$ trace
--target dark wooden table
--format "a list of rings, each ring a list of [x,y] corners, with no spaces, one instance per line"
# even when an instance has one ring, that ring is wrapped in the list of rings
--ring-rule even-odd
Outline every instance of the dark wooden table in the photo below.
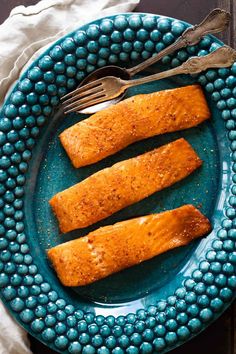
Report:
[[[212,9],[218,7],[225,9],[231,12],[232,16],[231,24],[228,30],[219,36],[224,42],[236,48],[236,0],[149,0],[142,0],[135,11],[159,14],[181,19],[193,24],[197,23]],[[236,304],[234,303],[223,315],[203,332],[189,342],[171,352],[173,354],[236,354]],[[0,0],[0,23],[6,19],[12,8],[18,5],[32,5],[38,2],[38,0]],[[51,354],[55,353],[33,338],[31,338],[31,343],[33,354]]]

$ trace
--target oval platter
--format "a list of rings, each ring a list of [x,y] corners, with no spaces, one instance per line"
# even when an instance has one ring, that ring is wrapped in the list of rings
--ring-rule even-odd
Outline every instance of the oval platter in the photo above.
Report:
[[[175,40],[189,25],[182,21],[155,15],[138,13],[134,14],[122,14],[97,20],[62,38],[35,61],[20,78],[6,99],[0,115],[0,293],[3,301],[18,322],[31,334],[54,350],[64,353],[102,354],[143,353],[166,352],[192,338],[218,317],[233,300],[236,286],[236,217],[236,128],[236,63],[227,69],[210,70],[195,77],[179,76],[134,88],[128,92],[128,96],[182,86],[196,82],[200,84],[205,92],[212,115],[211,120],[193,129],[152,138],[132,145],[117,154],[91,166],[75,170],[70,163],[58,140],[58,133],[87,116],[76,114],[64,116],[60,108],[60,97],[74,89],[85,76],[97,68],[110,64],[130,67],[158,52]],[[132,217],[174,208],[191,202],[210,218],[214,230],[206,237],[196,241],[185,247],[179,248],[86,287],[74,288],[63,287],[58,280],[46,257],[46,249],[85,234],[92,229]],[[192,145],[204,162],[201,169],[183,181],[136,204],[89,228],[64,235],[59,234],[57,223],[48,205],[48,200],[56,193],[82,180],[96,171],[123,159],[137,155],[181,136],[185,137]],[[152,71],[165,70],[179,65],[189,57],[195,55],[205,55],[223,44],[214,37],[206,36],[198,45],[189,47],[164,58]],[[144,71],[140,76],[151,74]]]

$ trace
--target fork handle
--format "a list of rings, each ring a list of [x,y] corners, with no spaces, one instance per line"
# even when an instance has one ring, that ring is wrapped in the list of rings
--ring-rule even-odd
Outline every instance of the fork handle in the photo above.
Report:
[[[205,56],[199,57],[193,57],[189,59],[180,66],[163,72],[148,76],[143,78],[131,80],[121,80],[122,86],[123,91],[130,87],[131,87],[158,80],[173,76],[180,74],[196,74],[201,72],[209,68],[228,67],[233,64],[236,59],[236,51],[232,48],[226,45],[217,49],[211,53]]]
[[[224,10],[220,9],[213,9],[200,24],[186,29],[183,33],[174,43],[162,50],[162,51],[143,62],[132,68],[126,69],[131,76],[132,76],[148,67],[157,62],[165,56],[177,50],[190,45],[194,45],[198,43],[204,35],[210,34],[217,33],[222,31],[228,26],[230,18],[230,14]]]

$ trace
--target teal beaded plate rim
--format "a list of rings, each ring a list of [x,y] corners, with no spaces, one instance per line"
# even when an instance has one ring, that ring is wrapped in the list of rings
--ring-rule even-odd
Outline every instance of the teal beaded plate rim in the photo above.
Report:
[[[144,91],[180,86],[195,82],[202,85],[212,112],[213,120],[191,130],[170,135],[169,140],[181,136],[187,137],[204,161],[205,169],[168,192],[159,195],[159,200],[173,207],[187,201],[203,202],[202,210],[212,220],[213,230],[209,236],[185,248],[161,256],[155,261],[113,277],[99,287],[80,289],[66,289],[61,286],[46,260],[45,251],[46,246],[65,241],[63,236],[55,241],[56,224],[46,206],[44,197],[55,191],[51,180],[56,181],[62,177],[64,185],[76,182],[77,175],[71,177],[67,171],[72,168],[64,153],[57,144],[57,134],[63,124],[70,126],[79,118],[75,115],[64,119],[58,109],[60,97],[74,89],[85,76],[97,68],[109,64],[132,66],[140,60],[144,60],[173,42],[189,25],[182,21],[156,15],[137,13],[116,15],[94,21],[60,39],[34,62],[20,78],[4,103],[0,116],[0,293],[3,301],[16,319],[27,331],[54,350],[65,353],[102,354],[143,353],[166,352],[185,342],[200,332],[220,315],[234,298],[236,285],[236,217],[236,124],[236,63],[229,69],[210,70],[193,78],[183,76],[140,88]],[[163,59],[161,69],[179,65],[191,55],[204,55],[224,44],[212,36],[208,36],[196,46],[189,47]],[[155,198],[117,217],[130,217],[135,212],[140,214],[150,211],[149,206],[155,202]],[[154,290],[142,280],[154,269],[156,273],[149,278],[158,283],[161,290]],[[132,156],[143,150],[143,145],[142,141],[128,151]],[[59,151],[64,172],[61,172],[52,154]],[[116,281],[123,286],[119,290],[125,296],[117,297]],[[82,168],[80,178],[90,174],[92,170]],[[147,144],[149,149],[157,145],[157,139],[152,139]],[[158,144],[164,144],[166,137],[159,137]],[[135,287],[135,281],[144,288]],[[48,233],[43,238],[41,230]],[[55,188],[61,190],[60,182]],[[161,205],[153,211],[163,209]],[[107,299],[102,293],[106,289]],[[67,236],[70,240],[75,234]],[[175,260],[180,264],[178,269]],[[126,284],[122,278],[127,278]]]

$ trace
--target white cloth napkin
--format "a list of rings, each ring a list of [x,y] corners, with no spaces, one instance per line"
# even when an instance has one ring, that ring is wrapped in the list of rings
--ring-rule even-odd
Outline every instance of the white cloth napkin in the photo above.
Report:
[[[14,321],[0,301],[0,354],[31,354],[29,347],[29,342],[27,337],[27,333]]]
[[[96,18],[119,13],[129,12],[133,10],[139,2],[139,0],[42,0],[35,5],[26,7],[20,6],[13,9],[9,17],[0,27],[0,98],[0,103],[2,103],[6,94],[19,76],[20,72],[46,48],[44,47],[50,45],[61,36]],[[29,344],[26,333],[12,318],[0,301],[0,354],[30,354]]]

